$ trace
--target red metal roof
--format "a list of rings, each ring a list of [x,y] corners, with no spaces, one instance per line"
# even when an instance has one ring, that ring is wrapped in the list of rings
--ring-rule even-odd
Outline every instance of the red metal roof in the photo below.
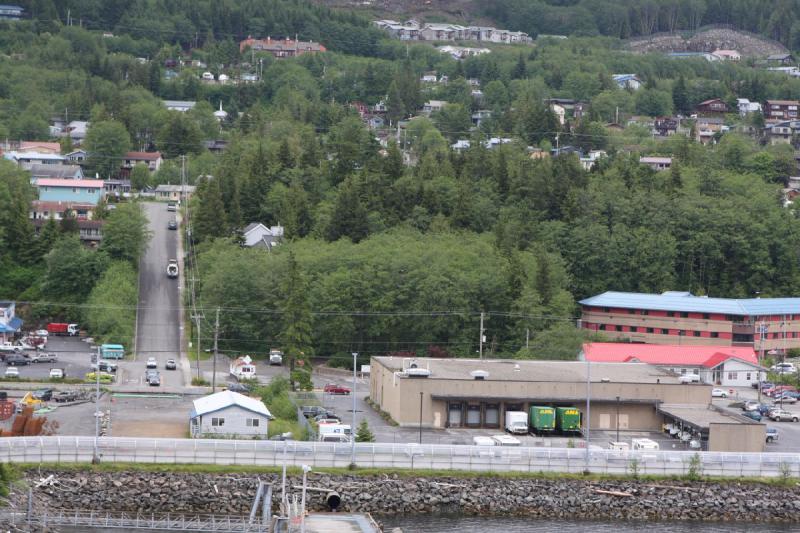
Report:
[[[634,360],[645,363],[657,365],[715,366],[727,359],[734,358],[753,364],[758,364],[757,356],[753,348],[724,346],[651,345],[647,344],[621,343],[585,343],[583,347],[583,352],[586,359],[593,362],[628,362]]]
[[[123,159],[128,160],[154,161],[162,157],[161,156],[160,152],[127,152],[123,158]]]

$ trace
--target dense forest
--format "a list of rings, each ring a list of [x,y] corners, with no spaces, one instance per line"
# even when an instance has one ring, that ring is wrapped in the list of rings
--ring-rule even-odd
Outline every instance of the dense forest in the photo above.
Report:
[[[704,25],[722,24],[764,35],[778,41],[792,49],[800,49],[800,3],[796,0],[495,0],[487,3],[485,12],[507,28],[525,31],[533,35],[543,34],[584,35],[606,35],[619,38],[648,35],[658,32],[671,32],[679,30],[695,30]]]
[[[719,97],[733,106],[736,98],[800,98],[800,80],[744,65],[629,54],[611,37],[579,37],[527,46],[494,46],[490,54],[458,61],[427,44],[390,41],[358,15],[327,10],[301,1],[37,1],[25,3],[34,20],[3,24],[0,40],[0,138],[47,140],[52,117],[88,120],[86,174],[115,175],[118,158],[128,149],[160,150],[167,160],[155,175],[133,169],[133,189],[180,180],[179,156],[186,155],[189,181],[199,187],[191,206],[190,268],[197,268],[199,306],[221,309],[221,344],[225,350],[261,353],[286,342],[287,316],[309,316],[307,354],[347,359],[349,353],[411,352],[468,356],[476,351],[480,316],[484,312],[488,353],[522,357],[573,357],[583,336],[575,327],[576,300],[606,290],[646,291],[685,290],[717,296],[792,295],[799,279],[800,226],[792,208],[784,208],[780,191],[796,169],[792,145],[769,146],[759,135],[763,117],[725,117],[731,127],[706,146],[683,134],[660,140],[631,117],[688,114],[699,101]],[[107,213],[110,229],[98,251],[76,247],[73,226],[52,223],[36,238],[25,207],[33,197],[27,175],[6,162],[0,168],[1,297],[36,303],[29,311],[37,317],[56,309],[114,332],[104,301],[130,302],[134,262],[146,237],[140,211],[128,207]],[[288,34],[322,41],[331,52],[278,60],[265,53],[239,52],[238,38]],[[241,228],[252,222],[284,226],[286,242],[270,252],[241,247]],[[202,59],[214,74],[264,73],[257,83],[203,83],[198,68],[182,67],[167,77],[166,60]],[[589,104],[584,117],[559,123],[545,99],[574,98]],[[575,152],[533,159],[531,153],[549,153],[554,146],[605,150],[607,154],[591,171],[582,167]],[[371,130],[354,105],[386,102],[389,128]],[[636,72],[644,84],[638,91],[619,89],[610,76],[622,72]],[[661,173],[639,163],[639,155],[672,156],[673,169]],[[161,99],[197,100],[197,106],[187,114],[166,110]],[[423,102],[433,99],[449,102],[441,111],[419,117]],[[222,154],[208,152],[202,141],[227,140]],[[421,84],[421,74],[434,71],[448,83]],[[530,31],[598,33],[574,23],[567,32],[554,27]],[[547,9],[588,9],[588,2],[565,2]],[[470,115],[479,109],[492,112],[476,129]],[[512,140],[488,149],[483,143],[493,136]],[[212,113],[221,104],[229,115],[220,124]],[[456,152],[450,144],[470,140],[470,148]],[[512,2],[497,2],[499,19]],[[600,8],[585,18],[599,25]],[[517,20],[522,24],[530,11],[521,6]],[[607,128],[614,120],[626,127]]]

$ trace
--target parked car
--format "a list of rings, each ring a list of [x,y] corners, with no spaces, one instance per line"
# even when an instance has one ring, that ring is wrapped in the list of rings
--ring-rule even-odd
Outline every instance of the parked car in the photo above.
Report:
[[[335,413],[331,411],[326,410],[321,412],[312,418],[318,423],[325,420],[340,420],[340,417],[335,414]]]
[[[773,421],[787,421],[798,422],[800,418],[797,414],[782,409],[778,409],[773,411],[770,417]]]
[[[757,411],[745,411],[745,412],[741,414],[746,417],[756,421],[761,421],[762,419],[762,415]]]
[[[766,441],[767,443],[771,443],[778,439],[779,434],[777,429],[775,428],[767,427],[766,432]]]
[[[176,220],[173,219],[168,222],[168,229],[171,230],[176,230],[178,229],[178,225]]]
[[[331,394],[338,394],[349,395],[351,392],[349,388],[345,387],[335,384],[327,384],[324,388],[324,393]]]
[[[774,386],[772,382],[766,381],[761,381],[760,383],[756,381],[756,382],[751,383],[751,387],[755,389],[758,389],[760,384],[763,393],[764,390],[765,391]]]
[[[165,364],[165,369],[168,370],[175,370],[177,369],[177,365],[175,360],[173,359],[168,359]]]
[[[158,365],[156,358],[152,357],[151,357],[147,359],[146,364],[146,368],[149,369],[155,369],[159,366]]]
[[[24,366],[29,364],[29,359],[24,356],[20,354],[10,354],[5,357],[5,363],[10,366]]]
[[[771,367],[770,369],[772,372],[776,372],[780,374],[793,374],[797,372],[797,370],[793,363],[783,362],[784,363],[779,363]]]
[[[156,374],[151,376],[148,380],[148,384],[151,386],[160,386],[160,375]]]
[[[58,358],[56,353],[34,353],[29,355],[30,362],[35,363],[47,362],[51,363],[53,362],[57,362]]]
[[[239,393],[246,394],[250,392],[250,388],[246,384],[236,383],[230,383],[226,385],[226,389],[230,391]]]
[[[19,369],[16,367],[9,367],[5,369],[5,374],[4,374],[6,378],[18,378],[19,376]]]
[[[103,372],[111,372],[113,373],[117,371],[117,364],[106,360],[101,360],[98,362],[90,364],[93,370],[99,370]]]
[[[303,415],[307,418],[313,418],[328,411],[323,407],[314,405],[316,406],[303,406],[302,411]]]
[[[167,207],[167,211],[172,212],[178,211],[177,210],[177,204],[174,202],[168,202]]]
[[[78,395],[77,391],[60,391],[54,394],[54,400],[59,403],[70,402],[78,400]]]
[[[49,331],[46,329],[39,329],[41,330],[37,330],[34,332],[34,336],[47,338],[49,335]]]
[[[748,400],[743,404],[742,409],[744,411],[757,411],[760,405],[758,401],[752,400]]]
[[[52,379],[62,379],[67,376],[64,370],[65,369],[57,368],[51,368],[49,374],[49,378]]]
[[[713,388],[712,391],[711,396],[713,397],[726,398],[728,397],[728,393],[724,389],[718,388]]]
[[[53,389],[49,388],[42,388],[44,389],[39,389],[33,392],[32,395],[34,398],[43,401],[50,401],[53,396]]]
[[[775,403],[792,404],[797,403],[798,400],[797,397],[792,395],[788,392],[784,392],[774,397],[773,399]]]

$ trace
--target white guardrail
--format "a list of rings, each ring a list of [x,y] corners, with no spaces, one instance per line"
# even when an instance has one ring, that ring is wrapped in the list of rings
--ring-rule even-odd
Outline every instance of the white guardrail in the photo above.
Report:
[[[641,451],[589,450],[578,448],[492,447],[454,445],[432,445],[373,443],[357,443],[355,447],[355,464],[363,468],[398,468],[504,472],[563,472],[578,473],[588,470],[592,473],[658,475],[685,475],[690,474],[733,477],[800,477],[800,454],[673,451]],[[238,465],[258,466],[303,465],[322,467],[347,467],[351,461],[351,444],[290,441],[184,439],[168,439],[101,437],[96,440],[100,462]],[[95,441],[93,437],[52,437],[0,437],[0,461],[18,463],[87,463],[93,460]]]

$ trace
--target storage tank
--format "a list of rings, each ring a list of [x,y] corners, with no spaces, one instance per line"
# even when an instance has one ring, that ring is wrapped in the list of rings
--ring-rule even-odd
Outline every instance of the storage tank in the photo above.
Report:
[[[556,407],[556,426],[559,432],[564,433],[573,433],[580,432],[581,428],[581,413],[577,408],[571,407]]]
[[[530,427],[533,432],[538,434],[547,433],[552,433],[555,429],[555,410],[553,407],[539,406],[532,406],[530,409]]]

